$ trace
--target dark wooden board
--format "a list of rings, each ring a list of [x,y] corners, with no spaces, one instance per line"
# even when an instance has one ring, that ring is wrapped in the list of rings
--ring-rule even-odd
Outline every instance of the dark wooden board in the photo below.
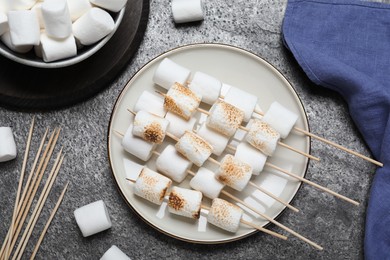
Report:
[[[73,66],[54,69],[39,68],[23,65],[10,60],[4,57],[0,56],[0,106],[10,109],[31,111],[32,110],[48,110],[61,108],[69,106],[90,98],[106,87],[108,87],[111,82],[131,59],[141,43],[147,24],[149,13],[149,0],[128,0],[125,13],[122,22],[113,36],[99,51],[87,59]]]

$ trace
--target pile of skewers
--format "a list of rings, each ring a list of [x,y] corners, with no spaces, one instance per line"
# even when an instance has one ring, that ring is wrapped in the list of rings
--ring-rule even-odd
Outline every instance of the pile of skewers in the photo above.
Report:
[[[240,89],[231,86],[222,94],[223,85],[219,80],[201,72],[196,72],[189,83],[191,71],[165,57],[156,69],[153,79],[154,83],[166,89],[166,93],[156,91],[162,98],[146,91],[141,94],[133,108],[128,110],[135,116],[125,134],[115,131],[122,139],[122,147],[130,154],[146,162],[154,155],[158,156],[156,162],[157,172],[144,166],[133,163],[137,178],[127,180],[134,183],[134,194],[159,205],[167,198],[170,213],[192,218],[199,218],[201,210],[207,211],[208,222],[230,232],[236,232],[242,223],[279,238],[286,239],[286,237],[242,219],[244,210],[248,209],[263,218],[318,249],[323,250],[321,246],[292,230],[225,190],[225,185],[238,192],[243,191],[247,186],[251,186],[292,210],[299,211],[295,207],[251,181],[252,175],[259,175],[266,166],[353,204],[359,206],[358,202],[344,196],[271,163],[266,158],[273,156],[278,145],[318,162],[318,158],[285,144],[282,140],[293,130],[319,140],[369,161],[379,166],[383,166],[381,163],[317,136],[305,130],[295,127],[299,116],[277,102],[273,102],[265,114],[259,107],[257,97]],[[237,146],[233,146],[230,141],[239,129],[247,133]],[[189,175],[193,176],[190,182],[191,190],[172,185],[173,181],[179,184]],[[169,137],[176,145],[168,144],[160,154],[155,149]],[[197,123],[196,111],[208,117],[199,127],[195,127]],[[203,166],[207,160],[217,166],[217,170],[211,170]],[[211,208],[201,203],[204,197],[212,200]],[[200,108],[201,101],[212,106],[208,111]],[[218,198],[221,194],[229,198],[231,202]],[[191,171],[194,164],[198,172]],[[211,156],[222,157],[219,161]]]

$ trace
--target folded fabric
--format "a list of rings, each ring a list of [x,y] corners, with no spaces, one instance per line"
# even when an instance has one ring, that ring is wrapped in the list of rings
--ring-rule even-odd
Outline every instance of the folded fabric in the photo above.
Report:
[[[380,3],[352,0],[289,0],[286,10],[283,26],[283,37],[285,45],[292,53],[309,78],[315,83],[338,92],[344,97],[348,104],[351,116],[362,134],[372,153],[376,159],[384,163],[384,167],[377,169],[370,192],[370,196],[366,219],[364,253],[366,259],[388,259],[390,255],[390,125],[389,117],[390,107],[390,5]]]

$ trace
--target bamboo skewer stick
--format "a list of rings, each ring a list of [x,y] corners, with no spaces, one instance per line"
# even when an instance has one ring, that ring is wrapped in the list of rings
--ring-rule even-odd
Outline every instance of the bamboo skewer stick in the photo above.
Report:
[[[228,197],[238,202],[249,209],[258,214],[258,215],[274,224],[288,232],[298,238],[307,243],[320,250],[324,250],[322,249],[324,248],[314,242],[301,235],[275,220],[268,216],[260,212],[254,208],[238,198],[229,193],[225,191],[222,191],[223,194]]]
[[[296,131],[313,138],[323,142],[332,146],[348,153],[363,159],[380,167],[383,167],[383,163],[380,162],[361,154],[356,152],[352,150],[342,146],[334,142],[328,140],[312,133],[300,128],[296,127],[292,128]],[[264,116],[264,113],[258,109],[257,110],[256,108],[254,112],[262,116]]]
[[[24,222],[26,218],[38,188],[39,184],[41,181],[44,173],[46,169],[59,136],[60,129],[55,129],[51,135],[47,144],[43,155],[41,158],[38,168],[34,177],[33,183],[30,187],[29,191],[27,193],[27,197],[23,204],[21,209],[19,212],[18,217],[16,221],[18,227],[14,237],[13,238],[11,244],[11,248],[13,248],[16,242],[18,236],[22,228]],[[0,256],[0,257],[4,256],[4,250]]]
[[[68,181],[63,189],[63,190],[47,222],[35,246],[32,254],[30,258],[30,260],[36,259],[35,258],[35,256],[39,249],[41,242],[42,242],[45,235],[49,226],[50,226],[51,222],[53,219],[59,207],[60,206],[66,192],[69,184],[69,181]]]
[[[35,118],[33,117],[29,131],[28,138],[27,136],[27,141],[25,151],[23,162],[18,185],[14,207],[10,225],[10,236],[12,239],[14,228],[14,224],[15,222],[18,209],[18,205],[20,204],[20,195],[22,188],[27,161],[29,154],[30,146],[35,122]],[[8,240],[6,248],[5,254],[8,258],[9,255],[10,245],[10,240]]]
[[[37,221],[45,203],[48,196],[51,190],[55,180],[58,175],[61,166],[65,155],[62,155],[62,148],[58,154],[48,178],[38,200],[36,205],[24,232],[19,243],[12,260],[18,259],[18,260],[22,257],[25,248],[34,228]]]

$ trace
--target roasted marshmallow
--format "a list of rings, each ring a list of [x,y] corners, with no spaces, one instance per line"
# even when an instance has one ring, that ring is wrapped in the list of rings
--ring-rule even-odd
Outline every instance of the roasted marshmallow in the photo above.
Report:
[[[233,155],[228,154],[224,156],[224,157],[220,163],[220,165],[216,173],[216,178],[224,184],[236,190],[241,191],[246,187],[252,175],[252,167],[248,164],[234,157]]]
[[[143,138],[144,140],[152,143],[161,144],[164,140],[169,122],[167,119],[160,117],[154,115],[145,111],[139,111],[136,115],[134,119],[133,126],[133,135]]]
[[[196,165],[200,167],[211,155],[213,149],[211,145],[203,139],[197,135],[192,132],[186,131],[185,133],[179,140],[176,144],[175,147],[179,153],[180,153]]]
[[[237,206],[231,203],[221,199],[216,198],[212,200],[212,204],[207,217],[208,222],[227,231],[235,233],[238,229],[240,224],[243,213],[243,210]]]
[[[129,153],[144,161],[147,161],[151,157],[156,146],[156,144],[154,143],[148,142],[139,137],[133,135],[133,125],[130,125],[125,134],[122,140],[122,147]]]
[[[234,106],[243,111],[245,115],[243,121],[248,122],[252,115],[258,101],[258,98],[254,95],[235,87],[231,87],[227,92],[225,96],[224,97],[224,101]]]
[[[280,134],[273,129],[270,125],[259,119],[250,119],[248,126],[249,130],[245,138],[248,143],[268,156],[272,156],[275,150],[280,139]]]
[[[170,192],[168,204],[169,212],[186,217],[190,218],[199,219],[200,215],[201,206],[202,200],[202,193],[198,191],[182,188],[174,186]]]

